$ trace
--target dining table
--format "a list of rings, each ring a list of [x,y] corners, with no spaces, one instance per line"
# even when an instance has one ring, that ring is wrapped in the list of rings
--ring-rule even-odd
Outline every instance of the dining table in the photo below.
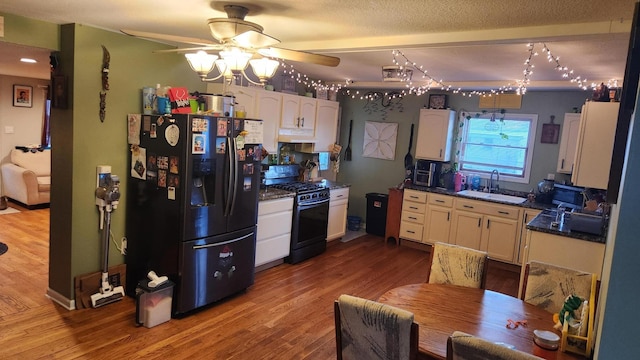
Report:
[[[500,343],[549,360],[556,359],[586,359],[575,353],[544,349],[533,342],[533,331],[537,329],[551,331],[561,337],[561,332],[553,328],[553,314],[543,309],[506,294],[488,290],[444,284],[419,283],[401,286],[388,291],[379,298],[378,302],[396,307],[414,313],[414,321],[419,327],[419,359],[446,359],[448,337],[455,331],[461,331],[492,342]]]

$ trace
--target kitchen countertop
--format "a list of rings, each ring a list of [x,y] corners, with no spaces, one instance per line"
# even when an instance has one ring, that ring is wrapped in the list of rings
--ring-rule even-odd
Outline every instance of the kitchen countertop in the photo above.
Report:
[[[267,186],[263,189],[260,189],[259,194],[259,201],[265,201],[272,200],[289,197],[295,197],[295,192],[279,189],[275,188],[271,186]],[[321,185],[327,188],[332,189],[337,189],[341,188],[350,187],[350,184],[336,182],[325,179],[321,181],[311,182],[314,184]]]
[[[433,188],[411,184],[406,184],[404,189],[410,189],[414,190],[447,195],[452,196],[468,199],[488,202],[520,207],[525,208],[541,210],[555,208],[555,205],[549,204],[545,204],[533,202],[526,201],[522,203],[518,204],[508,203],[510,202],[504,202],[493,199],[489,199],[475,198],[458,194],[454,191],[443,188],[437,187]],[[512,191],[504,190],[498,193],[509,195],[517,196],[526,198],[528,194]]]
[[[559,227],[552,227],[551,223],[555,221],[556,215],[556,211],[552,209],[546,209],[530,221],[527,225],[527,229],[557,235],[569,237],[592,242],[602,243],[606,243],[606,236],[603,236],[586,233],[576,232],[571,230],[571,220],[569,220]]]

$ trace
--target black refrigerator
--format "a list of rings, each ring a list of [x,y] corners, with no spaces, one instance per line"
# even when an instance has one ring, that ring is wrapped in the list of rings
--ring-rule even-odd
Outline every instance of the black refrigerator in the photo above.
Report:
[[[172,306],[173,315],[183,314],[246,289],[254,283],[257,211],[262,147],[262,121],[197,115],[175,114],[171,115],[128,115],[130,153],[129,160],[130,172],[127,185],[126,234],[127,294],[134,296],[137,282],[146,278],[149,271],[154,270],[158,276],[166,275],[175,283]]]

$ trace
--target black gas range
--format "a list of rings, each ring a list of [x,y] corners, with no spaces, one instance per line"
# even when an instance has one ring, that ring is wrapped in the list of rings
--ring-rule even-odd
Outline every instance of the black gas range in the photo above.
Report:
[[[265,182],[268,186],[296,193],[294,204],[291,234],[290,255],[285,258],[286,262],[295,264],[320,254],[326,250],[326,243],[328,219],[330,193],[329,189],[321,185],[305,182],[297,181],[297,167],[287,166],[271,166],[269,171],[265,175]]]

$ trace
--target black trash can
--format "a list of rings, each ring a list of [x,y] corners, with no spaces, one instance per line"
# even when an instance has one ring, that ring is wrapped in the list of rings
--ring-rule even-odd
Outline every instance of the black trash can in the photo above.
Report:
[[[366,223],[366,233],[384,237],[386,229],[386,218],[388,202],[388,194],[376,193],[367,193],[366,196],[367,200]]]

